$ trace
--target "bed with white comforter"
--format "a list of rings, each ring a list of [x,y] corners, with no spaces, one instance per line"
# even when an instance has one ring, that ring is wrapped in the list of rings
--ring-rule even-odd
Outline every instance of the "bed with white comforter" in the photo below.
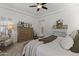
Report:
[[[59,41],[63,38],[61,37],[59,37],[53,41],[49,43],[43,44],[44,43],[40,41],[40,42],[37,40],[33,40],[31,41],[24,47],[23,52],[22,54],[26,56],[79,56],[79,53],[75,53],[70,51],[70,50],[63,49],[61,46]]]

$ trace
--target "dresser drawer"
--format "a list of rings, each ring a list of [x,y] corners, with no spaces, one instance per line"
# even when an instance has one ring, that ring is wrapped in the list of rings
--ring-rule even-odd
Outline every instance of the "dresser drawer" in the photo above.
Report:
[[[33,32],[32,28],[19,28],[18,31],[18,42],[26,41],[29,40],[33,39]]]

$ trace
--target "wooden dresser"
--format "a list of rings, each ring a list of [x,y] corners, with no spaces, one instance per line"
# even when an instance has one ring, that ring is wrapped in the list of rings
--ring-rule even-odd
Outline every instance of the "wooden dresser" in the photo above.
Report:
[[[18,26],[17,28],[18,38],[18,42],[21,42],[33,39],[33,29],[29,27],[22,27]]]

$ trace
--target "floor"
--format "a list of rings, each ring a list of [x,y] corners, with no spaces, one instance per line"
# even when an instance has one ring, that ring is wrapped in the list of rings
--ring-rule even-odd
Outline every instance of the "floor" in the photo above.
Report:
[[[22,52],[25,42],[19,42],[21,43],[16,43],[10,46],[10,48],[9,46],[7,50],[2,52],[0,51],[1,56],[21,56],[22,54]]]

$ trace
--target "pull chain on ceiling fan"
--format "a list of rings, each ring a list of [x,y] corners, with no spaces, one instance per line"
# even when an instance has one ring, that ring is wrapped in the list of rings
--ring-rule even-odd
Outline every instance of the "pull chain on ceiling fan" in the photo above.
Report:
[[[47,4],[48,3],[38,3],[35,5],[29,6],[32,7],[37,7],[37,11],[38,11],[42,8],[47,10],[48,8],[43,5]]]

